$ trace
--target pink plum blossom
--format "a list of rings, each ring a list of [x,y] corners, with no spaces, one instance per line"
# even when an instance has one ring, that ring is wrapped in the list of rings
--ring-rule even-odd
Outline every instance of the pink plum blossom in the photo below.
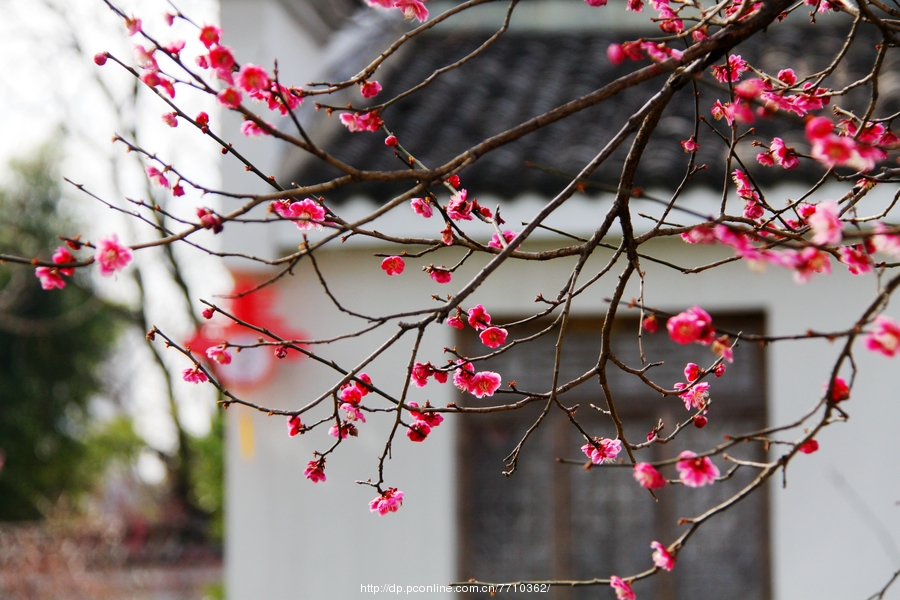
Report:
[[[360,91],[361,95],[365,98],[371,98],[375,96],[381,92],[382,88],[381,84],[376,81],[367,81],[360,84]]]
[[[717,378],[721,377],[726,371],[726,365],[723,363],[719,363],[715,368],[714,373]]]
[[[141,19],[131,17],[129,18],[125,18],[125,24],[127,32],[129,36],[133,36],[142,30],[142,23]]]
[[[614,575],[610,577],[610,585],[615,591],[617,600],[636,600],[636,596],[629,583],[626,582],[618,576]]]
[[[152,183],[158,187],[169,188],[170,185],[168,180],[165,176],[163,172],[159,171],[156,167],[148,166],[145,169],[145,173]]]
[[[41,266],[35,269],[35,275],[40,281],[42,289],[47,290],[51,290],[55,288],[61,289],[65,288],[66,284],[60,273],[60,269],[52,267]]]
[[[309,461],[304,471],[304,476],[314,483],[322,482],[326,481],[326,476],[324,472],[325,462],[325,458],[320,458],[322,459]]]
[[[685,152],[689,153],[696,152],[699,148],[699,143],[695,139],[693,135],[687,139],[680,142]]]
[[[863,244],[857,244],[852,246],[842,246],[838,248],[838,252],[840,261],[848,266],[850,273],[857,275],[867,273],[872,271],[872,260],[866,251]]]
[[[773,154],[776,162],[785,169],[793,169],[799,166],[799,160],[795,149],[791,147],[786,146],[781,138],[775,136],[770,145],[770,150]]]
[[[688,451],[684,451],[679,454],[679,459],[676,464],[676,468],[679,472],[682,483],[689,487],[700,487],[714,483],[716,477],[720,475],[718,468],[714,465],[708,457],[698,457],[695,452]]]
[[[494,233],[491,240],[488,244],[488,246],[494,248],[501,249],[515,238],[517,234],[511,230],[506,230],[502,232],[504,242],[506,243],[501,245],[500,237],[498,233]]]
[[[884,315],[880,315],[874,319],[874,327],[869,333],[866,339],[866,346],[868,350],[879,352],[885,356],[892,357],[897,353],[900,348],[900,325],[893,319]]]
[[[447,319],[447,325],[454,328],[461,330],[465,328],[465,323],[460,316],[454,316]]]
[[[219,364],[226,365],[231,363],[232,358],[225,348],[224,343],[223,345],[213,346],[206,350],[206,354],[209,359],[214,361]]]
[[[849,399],[850,395],[850,391],[848,383],[842,377],[836,377],[831,388],[831,400],[836,403]],[[823,388],[827,393],[829,386],[828,381],[823,384]]]
[[[439,426],[444,420],[440,414],[435,412],[426,412],[424,413],[416,411],[410,411],[410,416],[419,422],[423,422],[432,428]],[[409,402],[409,407],[418,407],[418,404],[414,402]],[[426,408],[430,406],[426,403]]]
[[[491,317],[484,308],[483,305],[479,304],[468,310],[468,323],[477,330],[481,330],[490,327],[491,323]]]
[[[601,464],[611,462],[617,457],[621,450],[622,444],[621,440],[595,437],[592,444],[590,441],[581,447],[582,452],[590,459],[593,464]]]
[[[360,411],[359,406],[348,402],[349,403],[344,403],[339,407],[346,412],[346,419],[349,421],[358,421],[364,423],[366,422],[366,419],[362,412]]]
[[[659,324],[658,320],[655,315],[652,314],[642,320],[642,326],[643,330],[651,334],[655,334],[658,330]]]
[[[797,449],[800,453],[809,454],[816,452],[819,448],[819,443],[814,439],[812,439],[800,445]]]
[[[840,242],[842,238],[842,226],[839,217],[840,207],[835,201],[820,202],[816,206],[816,212],[809,216],[807,220],[814,234],[812,238],[812,242],[817,245],[836,244]]]
[[[468,221],[472,220],[473,201],[467,201],[467,189],[461,189],[451,197],[447,207],[447,213],[450,218],[457,221],[462,220]]]
[[[424,441],[431,431],[431,427],[426,423],[422,421],[415,421],[409,426],[408,426],[406,435],[412,442],[420,442]]]
[[[450,270],[435,267],[429,268],[429,274],[432,280],[440,284],[445,284],[450,282],[452,278],[452,274]]]
[[[96,245],[96,250],[94,258],[98,265],[101,276],[109,276],[116,272],[124,269],[133,259],[133,255],[131,249],[119,243],[116,233],[109,236],[99,239]]]
[[[421,198],[414,198],[411,202],[411,206],[416,213],[426,218],[430,218],[433,214],[433,209],[429,201],[425,199]]]
[[[405,261],[399,256],[391,256],[384,259],[381,264],[381,268],[389,275],[398,275],[402,273],[405,267]]]
[[[215,233],[220,233],[223,229],[223,224],[221,218],[210,209],[205,207],[199,207],[195,210],[197,215],[200,220],[202,226],[206,229],[212,230]]]
[[[695,385],[683,393],[678,395],[684,403],[687,410],[704,407],[709,398],[709,383],[702,382]],[[673,386],[677,390],[685,389],[689,385],[679,382]]]
[[[270,78],[264,68],[248,63],[242,66],[237,77],[237,82],[240,88],[249,93],[267,90],[270,86]]]
[[[336,425],[331,426],[328,432],[329,435],[336,438],[345,439],[348,437],[358,437],[358,430],[351,422],[343,421],[340,426]]]
[[[376,512],[380,515],[383,516],[389,513],[395,512],[401,507],[404,495],[404,493],[392,487],[381,493],[380,496],[371,501],[369,505],[371,512]]]
[[[220,28],[214,25],[206,25],[200,30],[199,38],[206,48],[209,48],[215,44],[218,44],[221,38],[222,32]]]
[[[243,121],[240,128],[242,135],[250,137],[257,137],[265,135],[270,135],[269,132],[261,127],[255,122],[252,120],[248,119]]]
[[[642,462],[634,465],[633,475],[636,481],[643,487],[647,489],[658,489],[666,486],[666,480],[651,464]]]
[[[496,348],[506,343],[507,335],[507,329],[492,326],[482,331],[479,336],[484,345],[490,348]]]
[[[233,87],[228,87],[220,92],[217,96],[218,103],[227,108],[235,109],[239,107],[242,100],[242,93]]]
[[[675,565],[675,558],[659,541],[651,541],[651,547],[654,551],[652,557],[655,566],[670,572]]]
[[[735,82],[740,78],[741,74],[749,69],[749,65],[744,61],[740,55],[729,55],[726,65],[721,66],[715,65],[711,67],[712,74],[720,83]]]
[[[586,4],[593,7],[601,7],[606,5],[608,1],[609,0],[585,0]]]
[[[454,385],[461,391],[468,392],[475,375],[472,363],[462,361],[458,359],[457,363],[459,366],[454,370],[453,381]]]
[[[501,383],[501,379],[500,375],[494,372],[484,371],[475,375],[471,380],[469,386],[469,392],[478,398],[489,397],[493,395],[499,387]]]
[[[395,135],[390,135],[385,138],[384,143],[385,145],[389,147],[393,147],[397,146],[399,142],[398,141]]]
[[[671,339],[679,344],[685,345],[696,342],[707,346],[713,341],[715,331],[711,326],[711,316],[698,306],[695,306],[668,319],[666,326]]]
[[[411,372],[411,379],[416,386],[421,388],[426,386],[429,378],[434,372],[431,363],[422,363],[416,362]]]
[[[414,18],[421,22],[428,20],[429,12],[422,2],[419,0],[396,0],[394,6],[402,11],[405,19],[410,20]]]
[[[191,368],[187,368],[182,371],[182,376],[184,381],[197,384],[208,381],[208,378],[204,372],[197,366]]]
[[[699,366],[695,363],[688,363],[683,371],[688,382],[692,382],[696,380],[700,375],[702,371]]]
[[[301,433],[304,427],[299,415],[296,415],[287,417],[287,423],[288,433],[291,438]]]
[[[235,65],[235,60],[231,49],[225,46],[217,45],[209,51],[209,63],[212,68],[218,70],[223,70],[227,71],[232,69]]]
[[[272,210],[284,218],[294,220],[297,228],[301,230],[316,229],[322,229],[321,223],[325,218],[325,209],[317,202],[309,198],[307,198],[301,201],[290,203],[286,200],[273,202],[271,206]]]
[[[339,118],[342,124],[346,126],[350,132],[355,132],[368,131],[375,132],[382,126],[383,122],[378,113],[373,111],[362,113],[353,113],[345,112],[341,114]]]

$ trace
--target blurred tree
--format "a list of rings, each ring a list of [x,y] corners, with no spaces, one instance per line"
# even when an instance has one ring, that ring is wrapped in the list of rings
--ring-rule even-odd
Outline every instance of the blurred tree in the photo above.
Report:
[[[0,450],[5,458],[0,477],[0,520],[40,519],[43,510],[55,503],[64,493],[77,494],[88,489],[99,472],[79,466],[90,457],[85,433],[88,419],[87,404],[101,388],[97,367],[106,359],[121,320],[116,311],[93,295],[86,279],[67,278],[67,287],[52,294],[44,293],[32,270],[12,269],[0,264]],[[32,159],[11,164],[14,179],[6,189],[0,189],[0,209],[5,218],[0,222],[0,252],[34,255],[54,246],[54,231],[66,231],[65,220],[58,215],[60,193],[54,153],[47,147]]]

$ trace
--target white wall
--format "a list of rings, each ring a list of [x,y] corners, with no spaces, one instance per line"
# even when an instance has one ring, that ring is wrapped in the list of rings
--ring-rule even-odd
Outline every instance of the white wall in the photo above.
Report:
[[[383,417],[361,426],[360,438],[347,441],[327,464],[327,483],[314,485],[303,478],[302,469],[314,449],[324,450],[331,440],[322,430],[290,440],[282,418],[253,415],[256,444],[255,457],[240,457],[235,420],[241,408],[230,409],[228,500],[228,581],[230,598],[347,598],[358,593],[360,583],[447,583],[462,574],[455,573],[454,434],[452,416],[421,445],[399,439],[386,471],[387,483],[407,492],[401,511],[383,518],[369,514],[366,504],[375,495],[352,481],[374,477],[387,423]],[[892,432],[900,413],[895,397],[897,363],[866,351],[858,344],[856,357],[860,375],[851,400],[843,404],[852,416],[848,423],[835,425],[819,436],[821,451],[795,459],[788,472],[788,487],[770,483],[775,598],[852,598],[875,591],[900,562],[896,551],[887,552],[848,494],[834,485],[833,474],[840,474],[892,537],[900,533],[896,503],[900,498],[900,481],[886,474],[900,457]],[[799,333],[808,329],[833,330],[848,327],[873,296],[874,277],[852,277],[838,264],[832,277],[817,276],[807,285],[794,285],[788,272],[772,269],[760,276],[738,262],[706,274],[686,276],[647,262],[646,302],[664,309],[679,310],[696,303],[709,310],[765,309],[771,333]],[[354,310],[370,313],[426,305],[430,294],[445,291],[417,269],[417,261],[409,259],[406,273],[387,281],[370,249],[362,248],[320,257],[330,288]],[[816,402],[840,344],[823,341],[777,343],[768,350],[770,418],[772,424],[794,420]],[[496,313],[523,313],[533,310],[535,294],[555,295],[567,272],[557,263],[517,263],[504,266],[496,283],[484,287],[464,305],[480,302]],[[351,330],[353,320],[334,311],[304,265],[280,290],[282,311],[312,338]],[[272,385],[252,398],[275,407],[301,407],[334,380],[327,370],[305,360],[281,372]],[[654,245],[651,253],[681,265],[695,265],[721,256],[721,249],[690,247],[675,239]],[[411,338],[367,370],[379,385],[398,392]],[[366,356],[385,334],[326,349],[325,354],[344,363]],[[441,348],[451,343],[451,329],[443,325],[427,340],[420,355],[434,361],[442,360]],[[575,308],[581,314],[602,314],[611,282],[589,292]],[[452,399],[452,387],[433,384],[412,392],[411,398],[442,404]],[[478,268],[472,263],[454,277],[460,284]]]

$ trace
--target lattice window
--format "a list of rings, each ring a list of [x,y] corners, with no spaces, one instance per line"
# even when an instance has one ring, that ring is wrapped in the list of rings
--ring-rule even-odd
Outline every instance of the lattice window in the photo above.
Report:
[[[556,457],[583,458],[577,432],[558,410],[552,411],[548,421],[527,441],[515,475],[503,478],[504,460],[543,407],[535,405],[528,409],[460,420],[460,577],[491,581],[516,581],[524,579],[579,579],[637,572],[652,566],[650,541],[671,542],[678,534],[677,518],[695,516],[725,499],[751,480],[754,473],[740,471],[732,480],[696,490],[671,485],[659,491],[659,503],[633,480],[630,468],[596,468],[588,470],[555,462]],[[719,600],[721,589],[739,590],[736,599],[763,600],[770,598],[767,497],[762,490],[703,526],[680,554],[674,571],[634,584],[639,597],[659,599]],[[685,449],[704,449],[719,443],[726,433],[744,433],[766,426],[764,349],[746,342],[735,350],[735,360],[721,379],[711,379],[709,422],[704,429],[690,428],[671,444],[654,446],[653,455],[643,454],[645,461],[672,458]],[[665,434],[688,415],[677,397],[662,398],[633,377],[610,365],[609,378],[626,434],[633,441],[642,441],[660,417],[666,424]],[[516,380],[520,390],[546,391],[551,379],[556,333],[479,365],[501,373],[505,382]],[[682,380],[686,362],[710,365],[714,358],[707,347],[675,345],[664,332],[644,336],[643,347],[648,360],[666,362],[652,371],[652,378],[667,388]],[[582,320],[571,323],[564,348],[562,382],[588,370],[598,359],[600,322]],[[614,425],[589,407],[590,403],[606,407],[598,383],[590,382],[563,396],[565,405],[579,404],[578,418],[594,436],[615,437]],[[624,320],[613,334],[612,350],[630,365],[639,365],[635,321]],[[715,326],[733,331],[764,332],[764,316],[757,314],[714,315]],[[549,598],[578,599],[614,597],[608,588],[555,588]],[[757,444],[731,449],[731,455],[754,460],[763,459]],[[467,338],[460,345],[476,354],[484,348]],[[466,396],[468,405],[489,403]],[[731,466],[716,458],[721,470]]]

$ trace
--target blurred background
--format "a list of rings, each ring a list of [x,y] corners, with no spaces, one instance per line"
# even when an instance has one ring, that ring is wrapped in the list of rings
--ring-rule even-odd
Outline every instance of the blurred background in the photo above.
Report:
[[[107,280],[92,272],[75,273],[64,290],[43,291],[31,268],[0,264],[0,597],[13,599],[94,598],[222,598],[223,423],[212,387],[187,384],[179,377],[183,365],[143,337],[152,324],[179,340],[191,339],[198,328],[198,298],[228,291],[233,282],[217,261],[200,252],[179,248],[138,253],[133,267]],[[148,186],[140,157],[109,141],[115,132],[161,153],[215,186],[218,175],[218,151],[166,126],[159,118],[160,102],[119,69],[97,67],[91,57],[104,50],[131,62],[133,39],[126,37],[122,23],[102,1],[70,3],[62,0],[0,0],[0,253],[47,258],[62,244],[57,235],[93,239],[114,232],[129,243],[151,240],[155,234],[75,188],[78,183],[102,200],[124,205],[126,197],[155,202],[175,215],[190,215],[200,195],[174,198]],[[137,11],[159,29],[173,7],[164,1],[118,2],[125,12]],[[218,21],[218,4],[213,0],[184,0],[177,7],[202,23]],[[188,109],[216,111],[178,90]],[[182,22],[174,24],[171,35],[196,38]],[[215,248],[213,236],[202,241]]]

